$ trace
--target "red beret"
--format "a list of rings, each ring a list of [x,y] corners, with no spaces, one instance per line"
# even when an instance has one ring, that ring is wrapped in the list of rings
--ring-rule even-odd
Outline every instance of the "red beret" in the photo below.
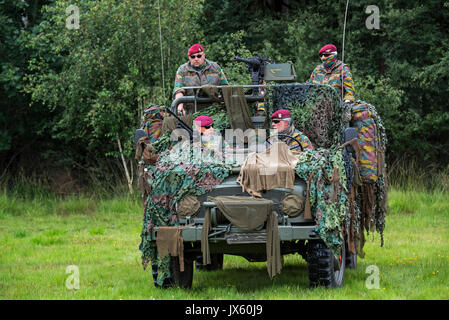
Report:
[[[213,119],[210,117],[205,115],[201,115],[201,116],[196,117],[194,121],[197,126],[202,126],[200,127],[208,126],[213,124]]]
[[[274,119],[281,119],[290,118],[291,116],[291,114],[289,110],[285,109],[280,109],[272,114],[271,118]]]
[[[323,53],[324,52],[332,52],[337,51],[337,50],[336,46],[331,44],[328,44],[324,46],[319,50],[319,54]]]
[[[188,51],[188,56],[189,56],[196,53],[202,52],[204,51],[202,46],[199,44],[195,44],[191,46]]]

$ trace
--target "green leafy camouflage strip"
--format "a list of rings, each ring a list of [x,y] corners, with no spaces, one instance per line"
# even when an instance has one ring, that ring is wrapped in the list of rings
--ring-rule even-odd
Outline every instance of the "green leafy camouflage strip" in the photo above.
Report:
[[[155,239],[151,239],[152,229],[156,226],[173,226],[180,225],[175,210],[175,206],[184,196],[189,195],[199,196],[211,190],[229,175],[231,169],[229,165],[224,164],[224,160],[208,150],[195,147],[188,148],[184,146],[176,146],[172,149],[161,154],[156,166],[146,166],[148,173],[147,181],[151,188],[151,192],[145,200],[145,210],[143,218],[143,225],[141,235],[141,242],[139,248],[142,253],[142,264],[145,269],[150,260],[158,264],[158,275],[157,284],[162,285],[165,279],[170,276],[168,259],[162,259],[158,256]]]
[[[302,84],[295,83],[291,84],[268,86],[266,97],[266,106],[269,114],[283,107],[291,111],[295,127],[302,131],[310,139],[318,154],[316,158],[312,157],[310,151],[304,152],[301,159],[307,163],[298,162],[296,172],[304,179],[309,177],[305,174],[320,166],[320,161],[328,162],[328,171],[330,158],[318,156],[325,149],[329,151],[329,155],[335,155],[339,153],[338,148],[342,143],[342,131],[351,124],[358,129],[358,140],[361,147],[361,161],[357,164],[351,161],[351,155],[338,169],[345,168],[348,175],[345,179],[350,182],[346,186],[346,214],[344,218],[345,234],[350,235],[351,249],[363,256],[364,232],[369,232],[375,229],[381,236],[381,245],[383,245],[383,231],[385,227],[385,216],[388,209],[387,200],[388,187],[385,163],[383,159],[385,154],[387,141],[384,127],[375,107],[359,100],[352,103],[342,103],[338,93],[333,86],[308,83]],[[313,196],[310,201],[321,201],[319,206],[314,208],[317,227],[323,240],[337,252],[341,234],[338,228],[331,229],[335,222],[340,222],[345,197],[341,196],[339,201],[334,203],[327,203],[317,194],[326,196],[328,190],[322,186],[323,180],[316,172],[310,183]],[[361,175],[362,186],[354,185],[354,175]],[[377,154],[373,159],[370,147],[375,141]],[[352,170],[354,163],[359,170]],[[366,134],[370,134],[371,140],[367,140]],[[321,221],[323,211],[325,219]],[[347,174],[343,171],[340,177]],[[307,167],[311,168],[308,172]]]
[[[295,168],[295,173],[301,178],[308,183],[308,188],[309,198],[312,216],[316,222],[316,231],[327,246],[333,253],[335,257],[339,257],[343,240],[342,225],[346,216],[347,201],[346,190],[346,177],[341,150],[331,152],[325,149],[319,150],[305,150],[300,156],[297,164]]]

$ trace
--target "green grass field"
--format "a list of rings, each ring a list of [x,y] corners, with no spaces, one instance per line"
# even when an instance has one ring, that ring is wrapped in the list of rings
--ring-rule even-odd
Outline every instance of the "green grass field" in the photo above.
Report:
[[[273,280],[268,277],[265,263],[250,263],[239,257],[225,255],[223,271],[195,272],[193,286],[190,290],[177,289],[157,290],[152,283],[151,271],[142,269],[139,249],[142,209],[140,199],[127,197],[105,200],[97,200],[86,197],[69,197],[62,201],[44,194],[35,196],[30,201],[0,192],[0,299],[144,299],[148,300],[195,299],[267,299],[271,300],[312,299],[436,299],[449,300],[449,199],[447,191],[402,191],[398,189],[390,189],[389,198],[390,212],[386,219],[385,244],[380,248],[380,234],[370,234],[365,245],[365,259],[359,259],[357,270],[347,270],[344,287],[340,289],[308,289],[307,264],[299,255],[285,255],[282,273]],[[379,288],[370,288],[370,275],[370,266],[376,266],[379,273]],[[79,271],[79,289],[73,289],[73,279],[76,274],[74,270]]]

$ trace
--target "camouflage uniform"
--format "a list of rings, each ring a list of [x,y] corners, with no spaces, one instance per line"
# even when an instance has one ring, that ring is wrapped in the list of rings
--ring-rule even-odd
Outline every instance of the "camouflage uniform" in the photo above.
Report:
[[[297,129],[293,126],[282,132],[279,133],[282,134],[287,134],[295,138],[299,141],[301,142],[301,147],[302,145],[303,150],[313,150],[313,147],[310,140],[309,139],[304,133]],[[279,139],[288,144],[290,148],[292,148],[297,147],[297,148],[294,149],[300,150],[302,149],[298,147],[298,142],[295,140],[291,139],[287,137],[283,137]]]
[[[144,111],[143,120],[141,126],[145,131],[148,137],[150,142],[153,143],[158,140],[162,133],[162,125],[164,116],[161,111],[161,107],[156,105],[152,104],[149,108]]]
[[[216,63],[205,59],[205,64],[197,68],[192,66],[189,61],[179,67],[176,74],[173,93],[173,98],[176,93],[181,91],[185,95],[189,96],[194,94],[193,90],[186,90],[182,87],[193,86],[199,86],[207,84],[218,85],[228,85],[228,82],[220,66]]]
[[[348,100],[354,103],[355,97],[354,99],[355,91],[351,71],[348,66],[341,61],[337,59],[330,69],[325,68],[323,64],[318,65],[311,74],[310,78],[306,83],[328,84],[336,88],[340,95],[342,90],[342,73],[343,75],[344,91],[342,95],[343,100]]]

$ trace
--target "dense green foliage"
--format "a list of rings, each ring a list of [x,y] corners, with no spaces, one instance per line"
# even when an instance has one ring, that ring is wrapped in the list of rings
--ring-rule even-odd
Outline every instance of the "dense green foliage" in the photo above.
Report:
[[[445,69],[449,62],[449,2],[436,0],[426,1],[392,1],[380,0],[375,3],[380,12],[379,29],[368,29],[365,23],[372,13],[365,13],[370,1],[350,1],[346,29],[344,60],[352,68],[356,89],[356,98],[366,101],[376,106],[386,125],[389,139],[388,154],[392,159],[412,156],[430,162],[448,163],[449,155],[449,105],[447,101],[449,77]],[[333,42],[339,50],[339,58],[342,58],[343,27],[346,1],[291,1],[288,13],[264,9],[258,6],[259,1],[250,0],[240,1],[237,6],[231,1],[207,0],[204,6],[205,14],[200,22],[203,28],[206,39],[214,49],[228,43],[230,34],[244,29],[242,42],[248,50],[281,62],[290,60],[294,62],[299,82],[306,81],[319,61],[317,52],[322,45]],[[214,20],[208,19],[213,14]]]
[[[199,42],[205,45],[208,58],[219,63],[232,84],[251,82],[244,65],[233,61],[233,55],[248,57],[256,53],[277,62],[292,61],[298,74],[298,82],[306,81],[319,61],[317,51],[325,43],[335,43],[342,59],[342,40],[346,1],[289,1],[288,8],[273,1],[189,0],[125,1],[12,0],[0,2],[0,95],[0,177],[24,167],[29,171],[44,171],[56,168],[93,172],[98,177],[119,169],[117,140],[121,140],[127,160],[132,158],[132,133],[139,123],[142,109],[150,103],[169,104],[175,72],[178,66],[186,61],[186,51],[191,44]],[[344,58],[353,71],[357,98],[376,106],[388,133],[388,160],[413,157],[426,164],[447,164],[449,157],[449,139],[448,76],[446,70],[449,60],[449,2],[434,0],[425,1],[380,0],[376,2],[380,12],[379,29],[367,29],[366,21],[372,13],[365,12],[369,1],[350,1],[347,19]],[[77,5],[80,15],[79,29],[66,28],[73,12],[65,10],[71,5]]]

